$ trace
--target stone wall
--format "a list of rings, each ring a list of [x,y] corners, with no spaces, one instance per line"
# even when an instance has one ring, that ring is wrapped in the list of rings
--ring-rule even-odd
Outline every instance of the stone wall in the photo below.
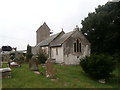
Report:
[[[81,58],[84,58],[86,56],[90,56],[90,44],[88,40],[86,39],[84,35],[81,35],[83,34],[79,31],[76,31],[64,42],[63,46],[64,48],[63,49],[64,55],[63,53],[64,57],[64,63],[68,65],[74,65],[79,64]],[[79,52],[75,52],[74,49],[74,43],[77,41],[75,40],[79,40],[79,43],[81,43],[81,51]]]
[[[41,41],[46,39],[46,38],[50,36],[50,30],[48,26],[47,26],[45,22],[36,32],[37,44],[41,42]]]
[[[64,62],[63,55],[63,47],[54,47],[56,48],[51,48],[51,58],[54,59],[55,59],[55,63],[63,63]]]

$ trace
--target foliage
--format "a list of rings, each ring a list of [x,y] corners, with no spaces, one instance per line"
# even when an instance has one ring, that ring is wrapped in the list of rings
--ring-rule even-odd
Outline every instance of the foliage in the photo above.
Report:
[[[2,46],[2,51],[12,51],[12,47],[10,46]]]
[[[120,27],[120,2],[109,2],[104,5],[102,6],[99,5],[98,8],[95,9],[95,12],[91,13],[88,14],[88,18],[87,16],[83,21],[82,19],[82,26],[83,26],[81,30],[83,34],[88,34],[86,35],[87,39],[91,42],[92,53],[97,52],[104,52],[108,53],[112,55],[112,54],[120,52],[120,47],[119,49],[120,44],[119,40],[120,36],[120,29],[119,31]]]
[[[32,57],[33,55],[31,52],[31,46],[29,45],[27,45],[27,49],[26,58],[28,62]]]
[[[40,49],[38,55],[37,53],[37,57],[39,61],[39,63],[43,63],[44,65],[45,61],[49,58],[48,57],[45,52],[42,51],[44,50]]]
[[[113,56],[118,64],[119,62],[120,64],[120,51],[119,53],[115,53]]]
[[[31,59],[33,55],[32,53],[26,53],[26,57],[27,59]]]
[[[28,43],[27,48],[27,53],[31,53],[31,47]]]
[[[20,56],[19,59],[19,63],[21,63],[19,64],[24,63],[24,56]]]
[[[109,78],[110,74],[114,69],[115,71],[115,67],[116,63],[114,59],[113,58],[113,57],[107,55],[101,54],[93,54],[89,57],[85,57],[83,60],[82,58],[80,64],[82,68],[85,72],[86,73],[93,78],[98,79],[105,79]]]
[[[12,61],[15,57],[15,53],[10,53],[10,58]]]
[[[8,67],[8,63],[3,63],[2,66],[2,68],[7,68]]]

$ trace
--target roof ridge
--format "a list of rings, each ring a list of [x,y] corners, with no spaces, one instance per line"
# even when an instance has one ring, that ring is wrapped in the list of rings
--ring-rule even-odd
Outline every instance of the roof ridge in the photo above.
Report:
[[[63,32],[64,32],[65,35],[65,32],[63,31],[60,32],[58,34],[50,43],[54,40]]]

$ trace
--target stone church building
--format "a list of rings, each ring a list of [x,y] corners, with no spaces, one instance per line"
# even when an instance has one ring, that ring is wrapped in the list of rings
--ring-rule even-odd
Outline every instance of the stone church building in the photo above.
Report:
[[[37,42],[36,46],[32,48],[32,53],[36,55],[41,47],[43,51],[47,54],[48,54],[49,58],[51,58],[55,63],[59,63],[69,65],[75,65],[79,64],[81,58],[86,57],[84,56],[89,56],[90,54],[90,43],[81,32],[79,28],[77,27],[73,30],[71,32],[65,33],[62,29],[62,31],[56,34],[50,35],[51,34],[50,30],[51,31],[49,27],[48,27],[46,23],[44,23],[44,24],[40,26],[36,32],[37,36],[36,39],[37,37]]]

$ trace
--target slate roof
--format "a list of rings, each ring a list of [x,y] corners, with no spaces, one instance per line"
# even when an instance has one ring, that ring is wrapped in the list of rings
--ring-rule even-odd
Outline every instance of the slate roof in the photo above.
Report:
[[[51,42],[62,32],[55,34],[40,42],[37,46],[48,46],[50,43]]]
[[[48,46],[50,43],[50,47],[61,46],[64,42],[66,40],[72,35],[74,31],[73,31],[66,33],[61,36],[62,37],[57,38],[61,32],[53,35],[42,41],[37,45],[35,46]]]
[[[54,40],[56,41],[51,42],[50,47],[59,46],[61,46],[64,42],[66,40],[72,35],[74,31],[73,31],[66,33],[60,37],[61,38]]]

